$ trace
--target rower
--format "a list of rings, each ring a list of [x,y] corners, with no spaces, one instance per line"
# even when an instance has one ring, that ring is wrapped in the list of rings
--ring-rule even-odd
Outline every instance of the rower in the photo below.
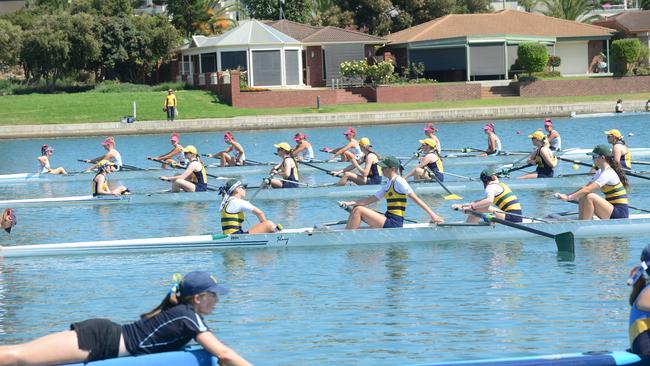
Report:
[[[495,126],[492,122],[488,124],[484,125],[483,129],[484,133],[488,135],[488,146],[485,153],[478,155],[481,156],[488,156],[497,155],[501,152],[502,148],[501,142],[499,138],[495,132]]]
[[[301,161],[309,162],[314,160],[314,153],[312,145],[307,139],[307,135],[297,132],[293,138],[296,143],[296,145],[293,150],[292,154],[296,160]]]
[[[650,355],[650,293],[648,285],[650,282],[650,245],[647,245],[642,251],[640,259],[640,263],[631,270],[627,285],[631,287],[631,292],[629,298],[629,303],[631,307],[629,318],[629,336],[631,352],[647,359]]]
[[[345,137],[348,142],[347,144],[339,148],[333,150],[327,149],[323,149],[327,152],[332,152],[333,156],[328,161],[334,161],[337,156],[341,155],[341,161],[348,161],[355,160],[359,161],[363,158],[363,153],[356,138],[356,131],[353,127],[349,127],[344,133]]]
[[[414,180],[426,180],[428,181],[433,180],[433,174],[440,182],[444,181],[444,169],[442,160],[437,149],[436,140],[429,138],[418,141],[421,145],[421,150],[426,154],[420,158],[418,166],[409,172],[404,178],[408,180],[409,177],[413,177]]]
[[[147,157],[147,159],[162,162],[162,168],[166,168],[167,166],[178,167],[186,167],[188,162],[184,154],[184,150],[183,146],[179,142],[179,137],[178,133],[173,133],[170,137],[170,142],[173,148],[167,153],[163,154],[156,157]]]
[[[178,192],[182,190],[186,192],[205,192],[208,188],[208,179],[206,170],[202,162],[199,157],[196,147],[192,145],[188,145],[183,149],[185,157],[188,161],[187,167],[182,174],[174,176],[161,176],[159,179],[172,182],[172,192]]]
[[[97,167],[98,171],[93,179],[92,184],[92,194],[94,197],[104,195],[123,195],[130,194],[130,190],[127,188],[121,185],[113,189],[110,189],[108,175],[116,170],[116,164],[108,160],[102,160],[97,163]]]
[[[624,113],[623,106],[622,102],[623,103],[622,99],[618,99],[615,106],[615,113]]]
[[[121,170],[123,165],[121,155],[116,148],[116,144],[115,140],[111,135],[104,140],[101,144],[107,152],[103,155],[93,159],[87,160],[83,160],[84,162],[89,163],[96,164],[86,169],[86,173],[87,172],[91,171],[98,167],[98,163],[103,160],[107,160],[111,162],[115,165],[115,170],[117,171]]]
[[[607,140],[612,146],[612,153],[615,160],[618,161],[623,169],[631,170],[632,166],[632,156],[627,144],[626,144],[620,131],[616,129],[612,129],[604,132],[607,136]]]
[[[346,229],[358,229],[362,221],[366,223],[372,228],[397,228],[402,227],[407,203],[407,197],[416,202],[429,216],[432,222],[437,223],[443,223],[443,218],[434,213],[425,202],[420,199],[415,193],[404,178],[399,175],[400,163],[398,159],[392,156],[388,156],[379,163],[384,175],[389,180],[386,184],[374,194],[358,201],[349,201],[341,202],[342,207],[354,207],[351,211],[347,222]],[[379,200],[383,197],[387,202],[387,211],[383,214],[364,206],[366,206]]]
[[[359,145],[364,155],[364,166],[362,167],[356,159],[351,160],[352,164],[341,170],[329,172],[332,176],[341,176],[341,178],[336,184],[340,186],[346,185],[349,181],[357,185],[374,185],[381,184],[382,178],[382,173],[381,169],[378,165],[380,157],[377,153],[372,150],[372,146],[370,140],[366,137],[364,137],[359,140]],[[354,172],[355,168],[358,173]]]
[[[224,142],[230,145],[224,150],[220,152],[213,154],[208,154],[207,157],[212,158],[216,158],[221,160],[220,166],[223,167],[227,166],[244,165],[246,160],[244,148],[235,140],[234,135],[230,132],[226,132],[224,135]],[[235,156],[229,156],[232,151]]]
[[[283,230],[282,226],[274,224],[272,221],[266,219],[264,212],[249,202],[243,199],[246,194],[246,190],[247,186],[234,179],[230,179],[220,191],[220,193],[223,197],[220,207],[221,223],[223,233],[228,235],[235,234],[271,233]],[[245,213],[254,213],[260,222],[247,230],[243,232],[242,225],[245,220]]]
[[[522,222],[522,208],[517,197],[505,183],[499,181],[496,170],[490,168],[486,168],[480,173],[480,178],[483,183],[485,198],[464,204],[455,204],[451,207],[456,210],[472,210],[484,213],[489,213],[494,214],[497,218],[517,223]],[[471,214],[468,214],[467,223],[477,223],[481,218]]]
[[[435,141],[436,145],[436,149],[439,156],[441,153],[441,146],[440,142],[438,138],[435,134],[438,130],[434,125],[432,122],[428,122],[424,128],[424,133],[428,139],[432,139]]]
[[[544,129],[548,132],[547,139],[549,142],[551,151],[561,151],[561,137],[559,133],[553,128],[553,121],[549,118],[544,119]]]
[[[542,131],[536,131],[531,134],[528,137],[536,148],[537,149],[528,156],[527,163],[536,165],[536,171],[532,173],[529,173],[519,177],[518,179],[545,178],[552,178],[554,174],[554,169],[558,163],[557,159],[551,150],[549,142]]]
[[[0,227],[6,231],[8,233],[10,233],[13,227],[17,224],[17,220],[16,215],[14,210],[10,208],[6,208],[0,217]]]
[[[618,161],[614,159],[611,149],[606,145],[602,144],[595,147],[588,155],[591,155],[594,163],[598,169],[595,175],[590,182],[569,195],[556,193],[557,197],[565,201],[579,200],[579,220],[592,220],[594,214],[601,219],[617,219],[629,217],[628,198],[626,189],[628,186],[627,178]],[[604,193],[605,199],[591,192],[599,188]]]
[[[63,167],[59,167],[52,170],[49,159],[52,155],[54,151],[53,147],[44,144],[41,148],[41,156],[37,157],[38,163],[38,174],[50,174],[59,175],[61,174],[66,175],[67,173]]]
[[[282,162],[272,168],[270,172],[271,175],[277,175],[281,178],[274,178],[269,181],[272,188],[298,188],[299,176],[298,168],[296,160],[292,156],[292,150],[290,145],[285,142],[273,145],[277,148],[277,155],[282,158]]]

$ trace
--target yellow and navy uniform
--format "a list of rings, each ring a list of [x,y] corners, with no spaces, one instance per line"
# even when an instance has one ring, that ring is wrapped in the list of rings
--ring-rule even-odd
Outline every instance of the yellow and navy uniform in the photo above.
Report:
[[[619,183],[614,185],[605,185],[601,187],[601,192],[603,192],[607,201],[612,204],[614,208],[610,217],[612,219],[628,218],[629,216],[628,196],[625,188],[619,180]]]
[[[627,150],[626,154],[622,155],[619,162],[621,166],[625,169],[631,170],[632,168],[632,156],[630,150],[625,143],[621,141],[618,141],[614,144],[621,144],[625,146],[626,146]]]
[[[241,234],[245,232],[242,229],[242,225],[245,219],[245,215],[243,211],[236,213],[231,213],[227,211],[228,205],[232,199],[231,197],[223,206],[222,210],[220,212],[221,218],[221,222],[222,230],[223,234]]]
[[[92,195],[95,196],[101,195],[101,193],[99,193],[99,184],[96,180],[97,176],[101,175],[101,173],[98,173],[94,178],[91,185],[92,191]],[[103,187],[103,191],[105,191],[109,190],[108,180],[108,176],[104,176],[104,182],[100,185]]]
[[[382,178],[382,174],[381,167],[379,167],[377,162],[371,164],[371,166],[369,175],[367,177],[366,184],[371,185],[381,184]],[[369,152],[368,155],[373,154],[377,157],[377,154],[373,152]]]
[[[641,356],[650,356],[650,312],[642,311],[637,308],[636,299],[631,308],[629,320],[629,330],[628,330],[631,348],[632,352]],[[643,292],[649,290],[646,286],[637,297]]]
[[[387,202],[387,210],[384,215],[387,218],[383,226],[383,228],[403,227],[403,221],[407,204],[407,195],[399,192],[395,189],[395,183],[396,179],[394,179],[390,184],[389,188],[384,195]]]
[[[522,209],[517,197],[505,183],[500,182],[498,183],[489,183],[492,184],[498,184],[503,190],[501,193],[493,198],[493,204],[497,207],[502,211],[506,212],[506,220],[513,222],[522,222],[522,217],[519,217],[522,213]],[[514,214],[519,215],[519,216],[509,215]]]
[[[300,186],[296,183],[300,180],[299,179],[298,165],[296,161],[293,157],[285,157],[284,161],[283,162],[283,168],[287,160],[288,159],[292,160],[294,164],[294,166],[291,170],[289,175],[286,180],[282,181],[282,188],[297,188]]]
[[[166,94],[165,102],[164,106],[169,108],[170,107],[175,107],[177,103],[176,96],[173,94],[168,94],[167,96]]]
[[[554,167],[548,164],[544,159],[541,154],[541,149],[538,149],[535,158],[536,170],[538,178],[552,178],[554,175]],[[557,158],[552,154],[551,154],[553,162],[557,162]]]
[[[438,154],[438,159],[436,162],[427,164],[427,166],[426,166],[429,171],[429,175],[433,174],[437,177],[440,182],[444,181],[444,168],[442,160],[442,159]]]
[[[198,171],[193,171],[191,175],[190,174],[191,182],[195,184],[195,192],[202,192],[207,191],[208,186],[207,185],[208,179],[206,170],[204,164],[199,160],[197,159],[193,161],[198,161],[201,165],[201,170],[197,172]]]

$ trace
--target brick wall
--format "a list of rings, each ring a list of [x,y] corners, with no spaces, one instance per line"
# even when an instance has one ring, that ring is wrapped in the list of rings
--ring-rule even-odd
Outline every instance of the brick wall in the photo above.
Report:
[[[443,100],[456,100],[481,99],[481,84],[458,84],[454,85],[436,84],[428,84],[426,85],[388,86],[379,86],[375,88],[349,88],[355,93],[363,96],[370,101],[380,103],[401,103],[424,102]]]
[[[566,80],[539,80],[531,82],[519,82],[519,92],[521,97],[581,96],[592,95],[600,95],[624,93],[641,93],[650,92],[650,76],[637,76],[620,78],[608,77],[584,79]]]

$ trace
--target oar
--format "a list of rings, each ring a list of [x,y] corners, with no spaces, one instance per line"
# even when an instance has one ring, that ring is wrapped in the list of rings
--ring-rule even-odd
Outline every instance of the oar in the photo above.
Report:
[[[331,175],[332,171],[329,170],[315,165],[304,161],[298,161],[298,163],[303,164],[310,167],[314,168],[314,169],[322,171],[330,175]]]
[[[641,212],[650,213],[650,210],[645,209],[634,206],[628,204],[627,206],[631,209],[636,210]],[[567,202],[575,204],[579,204],[579,201],[575,200],[569,200],[565,202]],[[554,196],[557,198],[559,198],[558,194]]]
[[[553,234],[526,226],[524,225],[497,218],[493,215],[488,215],[472,210],[465,210],[469,213],[475,216],[482,218],[484,221],[497,223],[514,228],[549,238],[554,239],[559,252],[564,252],[572,254],[575,254],[574,240],[574,236],[572,232],[566,232],[558,234]]]
[[[631,161],[632,164],[643,165],[650,165],[650,162],[642,161]]]
[[[500,210],[496,210],[496,212],[498,212],[509,215],[522,218],[531,220],[532,221],[537,221],[545,223],[549,223],[549,221],[538,218],[523,215],[515,214],[513,213]]]
[[[419,157],[419,151],[421,150],[419,150],[414,153],[413,153],[411,157],[406,163],[402,165],[403,169],[405,169],[414,159]]]
[[[157,158],[153,158],[149,157],[146,159],[158,162],[167,164],[173,167],[173,168],[177,168],[178,167],[184,169],[188,167],[184,166],[183,166],[175,162],[173,162],[169,163]],[[206,176],[219,180],[227,180],[232,178],[230,177],[225,177],[212,174],[206,172]]]
[[[591,164],[585,163],[581,161],[568,159],[566,158],[558,157],[560,160],[571,163],[588,167],[593,167],[593,165]],[[650,177],[628,171],[624,171],[626,175],[636,177],[641,179],[650,180]]]
[[[506,169],[498,173],[500,175],[508,176],[511,173],[520,170],[528,168],[533,166],[533,164],[526,164],[526,165],[519,167],[514,168]]]
[[[458,195],[451,192],[438,178],[435,174],[431,174],[431,177],[449,194],[445,196],[442,197],[446,200],[460,200],[463,198],[462,197]]]
[[[352,207],[342,204],[344,203],[340,201],[338,202],[337,202],[339,206],[348,212],[350,212],[352,208]],[[404,221],[412,223],[418,223],[418,221],[406,218],[405,216],[403,219],[403,221]],[[384,215],[384,213],[374,209],[367,207],[373,211],[382,215]]]
[[[252,195],[249,200],[250,201],[251,201],[260,193],[263,188],[267,188],[270,182],[269,181],[271,174],[263,179],[261,184],[260,185]]]

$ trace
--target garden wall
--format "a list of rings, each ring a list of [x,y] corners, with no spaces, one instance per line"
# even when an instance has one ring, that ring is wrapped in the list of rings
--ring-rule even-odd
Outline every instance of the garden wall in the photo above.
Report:
[[[540,97],[601,95],[625,93],[641,93],[650,92],[650,76],[636,76],[632,77],[603,77],[584,79],[550,80],[540,80],[519,82],[519,92],[521,97]]]
[[[437,84],[426,84],[424,85],[386,86],[379,86],[375,88],[366,87],[354,88],[349,88],[353,93],[362,95],[371,102],[384,103],[403,103],[424,102],[448,100],[456,100],[481,99],[481,84],[455,84],[451,85]]]

